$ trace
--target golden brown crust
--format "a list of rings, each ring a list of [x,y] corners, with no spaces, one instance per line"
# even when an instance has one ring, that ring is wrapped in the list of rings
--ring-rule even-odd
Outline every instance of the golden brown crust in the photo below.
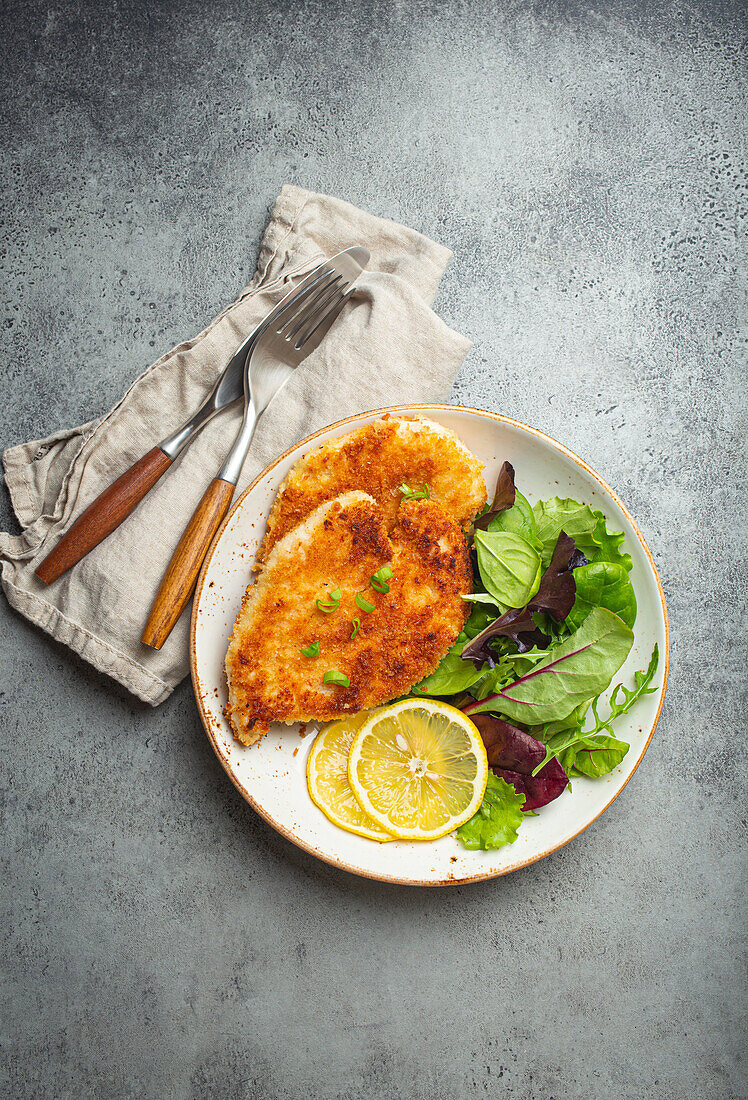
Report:
[[[383,510],[367,493],[351,492],[325,504],[276,544],[257,583],[248,589],[232,635],[226,661],[229,690],[228,716],[238,739],[248,745],[260,739],[270,722],[329,721],[401,696],[436,668],[464,625],[469,605],[459,597],[471,589],[471,571],[466,541],[459,527],[436,501],[411,501],[401,504],[394,529],[389,536]],[[370,585],[370,577],[385,564],[393,565],[389,593],[379,594]],[[338,587],[342,594],[339,609],[327,615],[316,608],[314,600]],[[348,687],[323,684],[323,673],[334,668],[350,679]],[[304,657],[300,650],[319,640],[322,650],[318,658]],[[356,592],[376,607],[371,614],[356,607]],[[355,638],[351,638],[353,619],[361,621]]]
[[[258,563],[263,563],[277,541],[301,523],[324,502],[354,489],[366,492],[382,505],[387,530],[394,528],[401,496],[398,488],[404,483],[414,489],[429,485],[431,495],[464,530],[487,500],[481,464],[449,429],[426,419],[384,417],[315,449],[298,461],[281,485],[268,520],[265,539],[258,555]]]

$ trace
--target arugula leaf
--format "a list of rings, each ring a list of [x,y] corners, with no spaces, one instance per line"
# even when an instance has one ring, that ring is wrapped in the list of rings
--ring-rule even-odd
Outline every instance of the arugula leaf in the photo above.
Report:
[[[472,850],[493,850],[514,842],[523,819],[524,794],[519,794],[512,786],[490,772],[482,804],[477,812],[471,819],[456,830],[456,837],[465,848]]]
[[[649,686],[657,670],[659,659],[659,652],[657,644],[655,644],[647,669],[635,672],[634,677],[634,687],[630,689],[621,683],[615,686],[609,699],[610,715],[605,719],[601,719],[598,713],[599,696],[591,702],[591,708],[595,723],[593,729],[581,730],[582,722],[572,729],[551,732],[552,727],[544,726],[544,738],[546,745],[546,763],[554,756],[563,756],[566,752],[581,744],[595,743],[597,736],[604,731],[608,736],[604,740],[616,741],[612,725],[616,718],[629,711],[640,698],[657,690]],[[571,762],[573,758],[569,756],[563,758]],[[610,766],[615,767],[620,760]],[[600,771],[595,774],[608,774]]]
[[[480,680],[484,674],[483,670],[477,669],[470,663],[462,660],[460,655],[466,641],[458,639],[441,661],[436,670],[410,690],[417,695],[439,696],[455,694],[470,688]]]
[[[474,606],[472,611],[464,627],[464,634],[469,638],[473,638],[486,628],[487,625],[495,619],[495,612],[482,606]]]
[[[472,687],[471,694],[474,698],[479,700],[494,694],[516,680],[517,674],[512,664],[503,658],[487,672],[481,673],[482,678]],[[473,667],[470,663],[462,661],[468,667]]]
[[[624,662],[633,642],[633,633],[618,616],[604,608],[594,608],[582,625],[564,641],[551,649],[546,660],[512,684],[497,693],[464,708],[467,714],[482,711],[498,712],[527,725],[539,724],[564,718],[578,705],[595,697],[608,686],[614,674]]]
[[[539,553],[523,539],[510,532],[484,532],[477,529],[474,539],[481,578],[489,594],[495,598],[501,608],[523,607],[537,590],[540,579],[541,561]]]
[[[635,593],[626,569],[623,565],[604,560],[591,562],[576,569],[574,576],[576,587],[576,599],[573,607],[567,618],[568,624],[573,630],[581,624],[594,606],[605,607],[617,614],[628,626],[633,627],[636,618],[637,608]]]
[[[621,552],[620,547],[624,537],[622,532],[608,532],[605,518],[602,512],[592,510],[589,506],[568,498],[555,498],[538,502],[534,508],[538,537],[543,545],[542,554],[544,563],[550,561],[558,536],[562,530],[574,540],[577,548],[583,552],[589,561],[608,561],[623,565],[628,572],[633,567],[630,555]]]

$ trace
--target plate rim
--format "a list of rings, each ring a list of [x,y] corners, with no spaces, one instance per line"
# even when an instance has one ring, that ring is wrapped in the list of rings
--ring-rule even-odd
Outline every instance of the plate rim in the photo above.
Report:
[[[573,841],[583,832],[594,824],[621,794],[635,774],[649,747],[661,717],[669,677],[671,641],[669,619],[662,582],[650,549],[636,521],[616,493],[594,469],[573,451],[545,432],[505,415],[462,405],[446,403],[416,403],[366,410],[330,423],[291,445],[262,470],[242,492],[233,504],[217,531],[200,571],[193,596],[190,627],[190,674],[198,710],[204,730],[216,756],[235,788],[249,805],[278,833],[297,847],[329,865],[367,879],[401,885],[426,887],[457,886],[498,878],[522,869],[547,857]],[[598,483],[612,498],[627,518],[640,542],[656,580],[665,629],[663,679],[657,711],[646,741],[628,777],[605,805],[570,837],[508,868],[489,868],[470,875],[433,881],[415,881],[409,878],[372,872],[316,849],[310,844],[300,839],[263,809],[234,774],[218,746],[199,686],[196,663],[196,644],[199,607],[210,562],[227,525],[245,498],[267,474],[295,450],[332,430],[367,418],[388,415],[417,415],[422,410],[461,412],[475,415],[517,428],[553,446],[574,462]]]

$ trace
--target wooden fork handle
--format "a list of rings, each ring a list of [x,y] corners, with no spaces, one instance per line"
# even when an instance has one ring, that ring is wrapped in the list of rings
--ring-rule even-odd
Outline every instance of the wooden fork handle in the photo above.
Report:
[[[229,508],[235,488],[234,484],[215,477],[208,487],[190,521],[172,557],[151,608],[142,636],[142,642],[157,650],[161,648],[180,616],[191,596],[202,564],[214,537]]]
[[[118,527],[150,490],[169,467],[172,461],[159,447],[154,447],[107,488],[88,506],[35,571],[37,577],[45,584],[51,584],[79,561]]]

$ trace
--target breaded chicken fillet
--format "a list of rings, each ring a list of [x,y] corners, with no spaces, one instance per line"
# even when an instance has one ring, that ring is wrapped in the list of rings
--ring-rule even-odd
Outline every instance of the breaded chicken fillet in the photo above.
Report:
[[[387,417],[377,420],[329,442],[303,456],[293,467],[280,487],[268,520],[265,538],[258,555],[258,564],[263,562],[277,541],[303,521],[322,503],[351,490],[363,490],[381,504],[388,531],[394,527],[399,504],[403,496],[400,486],[420,491],[427,485],[431,499],[438,502],[464,530],[486,502],[486,490],[480,462],[452,431],[430,420]]]
[[[229,696],[227,715],[238,739],[248,745],[259,740],[271,722],[330,721],[401,696],[434,669],[462,630],[469,608],[459,596],[471,590],[471,570],[466,541],[460,527],[435,500],[405,501],[400,507],[394,529],[388,534],[385,510],[367,493],[353,490],[323,504],[276,543],[257,582],[249,586],[233,630],[226,659]],[[388,593],[379,592],[371,584],[371,577],[388,564],[393,570]],[[335,670],[350,682],[346,685],[324,682],[324,673]],[[372,609],[369,613],[356,603],[356,594]],[[302,648],[314,653],[319,642],[319,656],[305,656]],[[335,610],[319,610],[317,599]],[[332,594],[340,590],[338,607]]]

